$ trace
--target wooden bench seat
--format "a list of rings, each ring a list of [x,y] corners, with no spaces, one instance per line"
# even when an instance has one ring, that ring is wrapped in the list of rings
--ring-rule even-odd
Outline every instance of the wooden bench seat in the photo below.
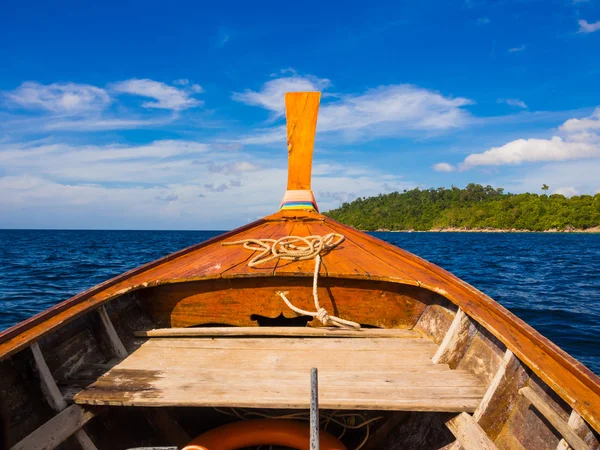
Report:
[[[431,359],[438,346],[414,332],[401,338],[362,338],[330,337],[326,339],[311,337],[181,337],[151,338],[129,356],[75,396],[74,402],[81,404],[140,406],[247,407],[308,409],[310,397],[310,368],[319,368],[320,408],[331,409],[393,410],[473,412],[483,397],[486,388],[469,372],[450,369],[446,364],[432,364]]]

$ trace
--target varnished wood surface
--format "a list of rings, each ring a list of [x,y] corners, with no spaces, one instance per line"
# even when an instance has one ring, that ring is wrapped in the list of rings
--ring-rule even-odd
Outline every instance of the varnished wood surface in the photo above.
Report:
[[[277,292],[284,291],[289,299],[298,307],[308,311],[315,311],[312,293],[312,278],[287,276],[283,277],[272,277],[220,279],[157,286],[139,292],[138,298],[156,325],[160,327],[187,327],[210,324],[218,324],[244,327],[256,325],[255,317],[260,316],[272,318],[282,316],[293,319],[298,315],[285,304]],[[422,313],[432,294],[414,286],[350,279],[336,279],[324,277],[319,280],[318,292],[320,305],[335,315],[363,324],[384,328],[411,328]],[[308,326],[320,326],[318,319],[313,319]]]
[[[285,94],[288,153],[288,190],[311,190],[311,183],[312,159],[320,97],[320,92],[294,92]]]
[[[0,358],[10,355],[54,329],[95,307],[125,292],[154,285],[213,279],[295,276],[312,276],[313,266],[312,261],[293,262],[279,261],[266,268],[251,269],[246,265],[252,253],[240,247],[222,247],[221,242],[253,237],[260,238],[291,234],[305,235],[337,232],[346,235],[346,242],[324,257],[320,275],[324,278],[351,278],[359,280],[379,280],[418,286],[439,293],[460,307],[464,312],[491,332],[578,412],[595,430],[600,430],[600,380],[588,369],[490,298],[446,271],[405,251],[318,214],[299,211],[288,211],[274,214],[262,220],[144,266],[100,285],[0,334]]]
[[[363,339],[341,338],[250,338],[151,338],[125,360],[74,397],[75,403],[138,406],[221,406],[275,408],[308,408],[310,400],[309,374],[312,367],[319,369],[320,407],[330,409],[359,409],[437,411],[474,411],[485,393],[485,388],[479,380],[467,371],[449,369],[447,365],[435,365],[430,360],[437,347],[427,338],[369,338]]]

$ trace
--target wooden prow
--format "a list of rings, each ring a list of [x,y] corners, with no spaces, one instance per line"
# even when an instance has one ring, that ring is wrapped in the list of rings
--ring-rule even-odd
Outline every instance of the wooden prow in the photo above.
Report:
[[[312,209],[308,206],[312,201],[313,209],[317,209],[311,190],[312,157],[313,153],[320,96],[320,92],[294,92],[285,94],[286,117],[287,125],[288,160],[288,176],[287,191],[282,203],[282,208],[289,209]]]

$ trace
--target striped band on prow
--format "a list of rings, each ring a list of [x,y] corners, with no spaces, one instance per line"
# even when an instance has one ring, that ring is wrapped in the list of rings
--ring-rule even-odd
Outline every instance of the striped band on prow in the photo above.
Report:
[[[281,203],[280,210],[306,210],[319,212],[315,198],[311,190],[287,190]]]

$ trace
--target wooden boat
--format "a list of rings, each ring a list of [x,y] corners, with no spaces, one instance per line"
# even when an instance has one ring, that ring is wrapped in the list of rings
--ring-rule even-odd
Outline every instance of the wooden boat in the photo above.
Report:
[[[11,449],[118,449],[159,446],[185,447],[196,437],[197,448],[236,448],[230,439],[249,438],[243,445],[258,444],[248,436],[258,434],[263,444],[286,444],[308,449],[309,369],[318,368],[319,399],[323,448],[404,449],[600,449],[600,380],[596,375],[486,295],[442,269],[407,252],[318,214],[309,186],[319,93],[286,94],[289,164],[288,191],[279,212],[225,234],[150,263],[94,287],[0,334],[0,399],[4,446]],[[309,237],[305,242],[288,236]],[[296,441],[280,440],[291,435]]]

